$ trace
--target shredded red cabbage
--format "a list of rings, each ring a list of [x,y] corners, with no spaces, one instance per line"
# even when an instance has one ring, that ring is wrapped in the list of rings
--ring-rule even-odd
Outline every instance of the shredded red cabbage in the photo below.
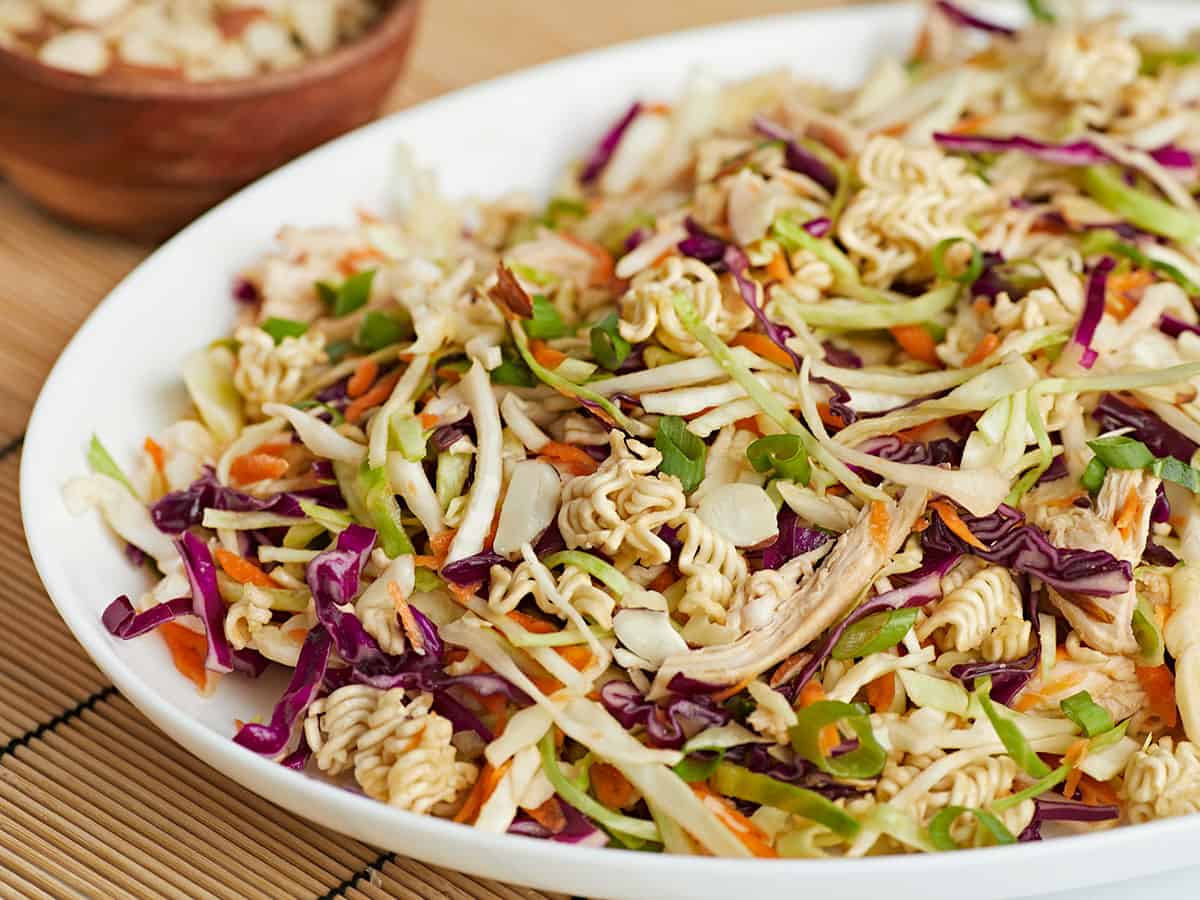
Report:
[[[1142,555],[1143,560],[1153,565],[1171,567],[1179,563],[1179,559],[1175,554],[1166,548],[1152,540],[1148,540]]]
[[[765,569],[778,569],[795,557],[811,551],[832,540],[832,535],[825,531],[804,525],[795,512],[785,506],[781,510],[778,516],[779,531],[776,540],[762,550],[761,567]]]
[[[257,303],[260,299],[259,291],[253,282],[244,277],[240,277],[235,280],[232,291],[233,298],[239,303],[248,305]]]
[[[957,441],[951,438],[940,438],[929,442],[909,441],[894,435],[886,435],[868,439],[857,446],[858,450],[883,459],[900,463],[938,466],[944,464],[959,465],[965,441]]]
[[[962,664],[951,667],[950,674],[962,681],[969,687],[976,678],[990,676],[992,680],[990,698],[997,702],[1008,706],[1033,677],[1036,671],[1041,652],[1040,630],[1036,626],[1032,630],[1032,640],[1030,649],[1026,655],[1016,660]],[[1036,625],[1037,607],[1036,598],[1030,588],[1027,578],[1023,577],[1019,579],[1026,619]]]
[[[1009,37],[1016,36],[1016,29],[984,19],[947,0],[937,0],[936,5],[939,11],[955,24],[962,27],[973,28],[988,33]]]
[[[1104,395],[1091,415],[1105,431],[1126,428],[1132,429],[1132,436],[1144,443],[1155,456],[1164,457],[1173,456],[1181,460],[1190,460],[1200,446],[1183,434],[1167,424],[1151,411],[1134,407],[1110,393]]]
[[[1080,363],[1084,369],[1090,369],[1097,358],[1097,354],[1091,347],[1095,332],[1104,314],[1108,277],[1115,267],[1115,260],[1105,255],[1093,268],[1089,276],[1084,307],[1080,320],[1073,336],[1073,341],[1083,348]]]
[[[212,509],[242,512],[268,512],[279,515],[301,518],[305,515],[299,504],[299,499],[308,499],[332,508],[344,507],[345,503],[336,485],[324,485],[317,488],[278,494],[270,498],[257,498],[219,483],[213,468],[206,465],[200,477],[185,489],[167,494],[150,507],[151,518],[160,531],[169,534],[178,534],[201,523],[205,509]]]
[[[316,698],[324,680],[332,648],[332,642],[328,633],[323,629],[313,628],[308,634],[302,647],[291,680],[273,711],[270,722],[266,724],[250,723],[243,725],[234,738],[235,743],[261,755],[274,756],[282,752],[288,744],[294,725]]]
[[[645,699],[639,690],[627,681],[609,681],[600,690],[600,700],[607,710],[627,729],[640,725],[646,729],[647,742],[654,747],[677,749],[690,737],[707,727],[727,724],[730,714],[706,696],[674,695],[658,704]]]
[[[1177,317],[1170,314],[1163,314],[1158,325],[1159,329],[1170,337],[1176,337],[1185,332],[1189,332],[1193,334],[1200,335],[1200,326],[1189,323]]]
[[[564,828],[557,832],[552,832],[523,812],[519,813],[508,829],[508,833],[582,846],[603,847],[609,843],[608,835],[593,825],[582,813],[559,797],[557,801],[565,820]]]
[[[831,168],[817,156],[802,146],[787,129],[763,116],[757,116],[754,120],[754,126],[757,131],[770,139],[783,142],[785,146],[785,163],[788,168],[808,177],[832,194],[836,192],[838,187],[838,178]]]
[[[447,564],[441,570],[441,575],[448,581],[458,586],[466,586],[486,582],[489,576],[490,570],[493,565],[509,566],[508,560],[504,557],[490,551],[484,551],[477,554],[463,558]]]
[[[1062,454],[1054,458],[1050,465],[1042,474],[1037,481],[1035,486],[1039,486],[1059,480],[1070,475]]]
[[[218,672],[230,672],[233,668],[231,649],[224,632],[225,605],[219,594],[215,565],[207,545],[192,533],[186,531],[176,543],[192,589],[193,612],[201,621],[204,626],[208,649],[205,664],[206,668]]]
[[[939,132],[933,135],[936,142],[947,149],[970,153],[995,153],[1009,151],[1018,151],[1048,163],[1069,166],[1086,166],[1113,162],[1112,157],[1091,141],[1081,140],[1063,144],[1048,143],[1020,136],[1014,136],[1002,138],[976,135]],[[1195,164],[1191,152],[1172,146],[1165,146],[1148,153],[1160,165],[1171,168],[1191,168]]]
[[[832,228],[832,220],[827,217],[819,217],[808,221],[801,226],[813,237],[822,238],[829,234]]]
[[[136,613],[128,596],[120,595],[102,613],[102,622],[109,633],[125,641],[153,630],[163,623],[182,616],[193,614],[193,602],[191,597],[183,597],[161,603],[141,613]]]
[[[817,792],[831,800],[856,798],[863,794],[861,790],[847,784],[843,784],[785,748],[769,748],[765,744],[753,743],[731,748],[726,754],[726,759],[752,771],[789,784]],[[780,760],[772,751],[791,757],[791,761]]]
[[[825,360],[829,365],[841,368],[862,369],[864,364],[862,358],[854,351],[848,348],[839,347],[830,340],[824,340],[822,344]]]
[[[688,215],[684,224],[689,236],[677,244],[677,248],[683,255],[700,260],[719,272],[724,270],[724,258],[727,242],[707,231]]]
[[[587,184],[593,182],[601,173],[613,156],[625,132],[642,110],[642,104],[635,101],[616,123],[603,136],[586,161],[580,174],[580,183]]]
[[[786,338],[790,336],[790,331],[770,319],[760,304],[757,285],[748,275],[749,261],[742,249],[730,243],[723,253],[723,261],[737,284],[740,296],[745,304],[753,313],[767,337],[791,359],[796,371],[800,371],[801,357],[787,345]]]
[[[1092,822],[1103,821],[1119,818],[1120,810],[1116,805],[1093,805],[1067,799],[1058,794],[1048,792],[1034,799],[1035,811],[1030,822],[1018,837],[1019,842],[1041,841],[1042,837],[1040,829],[1045,822],[1054,821]]]
[[[474,426],[470,416],[466,415],[456,422],[439,426],[433,432],[430,439],[435,448],[441,451],[447,450],[463,437],[474,437]]]
[[[975,517],[959,509],[959,515],[968,529],[989,548],[985,550],[969,545],[950,530],[939,516],[933,516],[929,527],[922,534],[922,543],[928,558],[950,555],[971,554],[1021,574],[1034,575],[1059,591],[1098,597],[1116,596],[1128,590],[1132,577],[1132,568],[1127,561],[1117,559],[1106,551],[1055,547],[1037,527],[1024,522],[1024,515],[1004,504],[989,516]]]
[[[359,667],[378,662],[384,654],[373,637],[366,632],[356,615],[340,608],[352,602],[358,593],[361,572],[375,543],[376,531],[360,525],[352,524],[339,534],[336,547],[321,553],[310,561],[306,570],[306,580],[313,596],[317,618],[331,639],[340,657],[352,666]]]

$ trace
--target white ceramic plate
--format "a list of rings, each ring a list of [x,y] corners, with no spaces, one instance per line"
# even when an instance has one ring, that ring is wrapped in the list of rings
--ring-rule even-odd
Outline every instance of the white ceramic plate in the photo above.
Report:
[[[233,720],[269,711],[283,677],[252,682],[226,677],[214,697],[203,700],[173,669],[161,641],[116,642],[100,625],[100,612],[113,596],[143,587],[97,516],[73,520],[61,502],[61,484],[85,470],[84,447],[97,431],[118,460],[130,459],[145,435],[170,422],[186,407],[178,371],[183,353],[227,332],[234,314],[228,291],[234,273],[268,248],[278,226],[348,220],[358,208],[382,208],[395,146],[406,141],[424,163],[434,164],[448,193],[492,195],[514,188],[545,192],[558,169],[581,153],[634,96],[672,98],[691,67],[699,63],[722,77],[740,77],[780,64],[845,83],[861,77],[882,51],[902,52],[915,31],[916,9],[890,6],[789,16],[683,33],[590,53],[481,85],[388,118],[310,154],[242,192],[181,233],[137,269],[100,305],[57,361],[33,414],[23,452],[21,500],[31,552],[50,595],[77,638],[125,696],[175,740],[252,791],[342,833],[430,862],[489,877],[593,897],[704,897],[759,896],[800,887],[815,896],[988,900],[1041,893],[1133,877],[1189,863],[1200,835],[1200,816],[1013,848],[853,861],[729,861],[580,848],[481,832],[436,819],[403,813],[320,780],[284,769],[231,743]],[[1139,23],[1180,33],[1200,22],[1200,8],[1142,1],[1133,10]]]

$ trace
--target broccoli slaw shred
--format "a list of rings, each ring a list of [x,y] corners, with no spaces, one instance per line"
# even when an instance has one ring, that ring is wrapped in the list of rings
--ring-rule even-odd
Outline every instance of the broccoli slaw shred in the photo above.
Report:
[[[678,98],[640,98],[563,176],[551,201],[448,199],[405,150],[397,157],[397,195],[346,227],[288,227],[234,285],[238,327],[182,361],[192,412],[123,455],[91,442],[91,473],[66,485],[70,505],[98,510],[154,585],[105,609],[104,624],[118,640],[160,633],[178,670],[201,688],[282,668],[287,684],[273,708],[246,711],[232,738],[248,751],[329,777],[395,808],[542,840],[647,851],[744,857],[846,857],[1012,844],[1200,810],[1200,210],[1199,52],[1127,31],[1118,19],[1072,19],[1063,3],[1037,3],[1021,29],[941,1],[930,5],[908,60],[881,60],[862,86],[836,90],[777,70],[731,85],[697,74]]]

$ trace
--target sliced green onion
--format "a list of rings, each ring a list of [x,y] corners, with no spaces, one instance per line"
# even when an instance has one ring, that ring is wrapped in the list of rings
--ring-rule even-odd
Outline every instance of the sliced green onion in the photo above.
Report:
[[[1144,443],[1126,436],[1111,436],[1088,441],[1088,446],[1092,449],[1096,456],[1106,467],[1127,470],[1145,468],[1155,462],[1155,457]]]
[[[1105,709],[1094,702],[1087,690],[1082,690],[1060,701],[1060,707],[1065,716],[1079,726],[1083,733],[1090,738],[1112,729],[1114,724],[1110,713]]]
[[[707,781],[714,773],[724,758],[724,751],[700,751],[702,752],[687,755],[678,763],[672,767],[674,772],[684,781],[690,783]]]
[[[276,345],[281,344],[286,337],[299,337],[305,334],[310,326],[306,323],[279,317],[270,317],[260,325],[261,330],[270,335]]]
[[[811,477],[811,467],[808,455],[800,438],[793,434],[767,435],[754,441],[747,447],[746,454],[748,460],[756,471],[763,473],[774,471],[779,477],[794,481],[800,484],[807,484]]]
[[[1133,613],[1132,626],[1133,633],[1139,647],[1138,664],[1144,667],[1154,667],[1164,664],[1164,641],[1157,623],[1157,618],[1151,605],[1144,597],[1139,596]]]
[[[663,456],[659,469],[664,474],[677,476],[685,492],[692,492],[704,478],[707,447],[701,439],[687,429],[685,420],[677,416],[670,415],[660,418],[655,439],[655,446]]]
[[[951,237],[940,241],[932,250],[932,265],[937,278],[967,285],[973,284],[983,272],[983,259],[982,250],[974,243],[961,237]],[[971,258],[964,272],[956,276],[951,274],[945,264],[946,253],[957,243],[967,244],[971,250]]]
[[[446,584],[433,570],[422,567],[416,567],[415,572],[414,590],[425,593],[439,590]]]
[[[653,822],[623,815],[602,805],[569,780],[562,771],[557,760],[554,739],[554,731],[552,727],[539,742],[538,747],[544,772],[557,793],[568,803],[606,829],[650,841],[660,841],[659,831]]]
[[[555,196],[549,202],[542,218],[551,229],[558,229],[568,219],[580,219],[587,215],[587,206],[582,200],[561,196]]]
[[[502,361],[500,365],[490,371],[489,375],[493,384],[521,387],[533,387],[536,383],[533,374],[523,360],[518,356],[514,356],[507,346],[502,348]]]
[[[1115,213],[1123,220],[1146,231],[1192,245],[1200,240],[1200,214],[1185,211],[1157,197],[1126,184],[1116,168],[1109,166],[1088,166],[1082,172],[1082,184],[1087,193],[1101,205]]]
[[[1180,48],[1160,51],[1143,49],[1140,50],[1141,61],[1140,74],[1156,76],[1164,65],[1170,65],[1184,67],[1200,62],[1200,51]]]
[[[1200,493],[1200,471],[1193,467],[1173,457],[1158,458],[1149,468],[1152,474],[1164,480],[1179,484],[1194,493]]]
[[[828,774],[845,778],[869,778],[880,774],[886,762],[887,753],[875,738],[868,717],[868,708],[861,704],[852,704],[839,701],[823,700],[797,711],[797,724],[789,729],[792,745],[798,754]],[[844,721],[858,737],[859,745],[856,749],[836,757],[827,757],[822,750],[820,734],[825,727]]]
[[[1063,764],[1037,780],[1019,792],[1003,797],[989,804],[989,809],[996,813],[1001,813],[1019,805],[1025,801],[1039,796],[1064,781],[1071,771],[1071,765]]]
[[[1015,844],[1017,839],[994,814],[986,810],[956,806],[949,806],[938,812],[930,822],[929,833],[931,841],[938,850],[943,851],[962,849],[950,833],[950,829],[956,819],[964,813],[971,813],[981,826],[989,832],[997,845]]]
[[[364,461],[357,474],[369,523],[375,528],[379,536],[380,545],[386,554],[393,559],[401,555],[412,554],[414,549],[409,537],[402,527],[401,512],[388,478],[385,466],[371,469]]]
[[[855,818],[826,798],[813,791],[791,785],[727,762],[722,762],[717,766],[713,776],[713,786],[721,794],[783,810],[821,824],[838,834],[853,839],[862,828]]]
[[[535,285],[543,287],[551,285],[557,280],[557,276],[551,272],[528,265],[517,263],[506,263],[511,270],[521,278]]]
[[[581,402],[586,401],[594,413],[597,409],[607,415],[612,424],[631,434],[644,435],[648,431],[645,426],[627,416],[608,398],[586,387],[574,383],[542,365],[534,357],[529,348],[528,338],[524,330],[515,321],[511,323],[511,330],[519,353],[531,372],[540,380],[563,395]]]
[[[94,472],[114,479],[125,487],[136,497],[137,493],[128,479],[94,433],[88,446],[87,459],[88,463]]]
[[[398,449],[407,461],[418,462],[425,458],[427,448],[427,444],[425,431],[419,422],[411,416],[406,414],[406,410],[400,408],[391,418],[389,423],[390,429],[390,444]]]
[[[333,534],[337,534],[354,522],[348,514],[321,505],[310,499],[299,499],[299,506],[308,518],[312,519],[314,523]],[[307,542],[301,546],[306,546]]]
[[[900,643],[915,623],[919,611],[915,608],[901,608],[872,614],[849,626],[836,643],[832,651],[832,657],[840,661],[864,657],[889,649]]]
[[[616,371],[632,352],[632,345],[619,334],[619,319],[616,313],[611,313],[592,326],[590,333],[590,345],[593,357],[604,368],[610,371]]]
[[[576,550],[563,550],[555,553],[544,559],[543,563],[549,568],[554,568],[560,565],[570,565],[583,570],[603,583],[615,593],[617,597],[622,597],[632,590],[632,586],[626,577],[611,564],[592,554]]]
[[[366,314],[361,323],[356,335],[355,341],[358,346],[369,351],[377,351],[398,342],[410,333],[410,323],[389,315],[371,309]]]
[[[791,314],[811,326],[849,330],[873,330],[905,325],[920,324],[933,318],[953,305],[959,294],[959,285],[953,283],[937,287],[912,300],[881,303],[834,299],[818,303],[799,303],[787,298],[786,307]]]
[[[973,698],[977,701],[996,732],[1007,753],[1020,768],[1034,778],[1043,778],[1050,773],[1049,767],[1038,757],[1017,725],[998,710],[989,695],[991,684],[990,677],[977,679]]]
[[[1055,16],[1045,5],[1044,0],[1025,0],[1031,15],[1036,20],[1049,23],[1053,23],[1057,20]]]
[[[531,338],[545,340],[560,338],[568,334],[569,330],[558,310],[548,298],[541,294],[537,294],[532,297],[532,317],[524,322],[525,330]]]
[[[1080,243],[1080,251],[1085,256],[1093,256],[1105,254],[1118,255],[1130,260],[1138,267],[1158,272],[1176,283],[1190,295],[1200,295],[1200,287],[1193,282],[1177,267],[1149,256],[1134,245],[1121,241],[1114,232],[1106,229],[1096,229],[1087,233]]]
[[[305,549],[316,538],[326,533],[327,529],[316,521],[299,523],[290,527],[283,538],[282,547],[289,549]]]
[[[1080,479],[1081,486],[1091,494],[1095,494],[1101,489],[1107,472],[1107,468],[1102,461],[1097,458],[1093,458],[1089,463]]]
[[[350,276],[340,285],[336,287],[320,280],[314,285],[319,296],[330,308],[330,314],[334,317],[343,317],[363,307],[368,301],[376,270],[372,269],[356,273]]]

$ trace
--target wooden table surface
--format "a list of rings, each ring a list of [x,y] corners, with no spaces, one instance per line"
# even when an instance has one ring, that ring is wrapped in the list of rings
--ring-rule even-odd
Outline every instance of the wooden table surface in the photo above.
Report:
[[[41,384],[60,351],[98,301],[154,247],[70,228],[43,214],[0,180],[0,482],[0,575],[8,596],[0,601],[0,616],[34,615],[44,622],[45,640],[70,661],[56,682],[39,675],[49,655],[7,639],[0,648],[0,896],[135,896],[190,895],[191,889],[164,889],[173,872],[148,873],[154,860],[130,861],[128,847],[115,847],[109,836],[123,828],[120,808],[90,806],[81,814],[67,785],[74,766],[54,767],[46,755],[87,723],[124,722],[111,736],[142,727],[139,754],[149,745],[174,766],[192,772],[197,787],[233,794],[237,789],[155,733],[87,661],[55,616],[33,571],[17,523],[16,482],[22,435]],[[389,112],[502,73],[587,49],[670,30],[836,3],[818,0],[427,0],[410,70],[388,101]],[[326,836],[330,859],[326,881],[314,872],[272,875],[267,896],[453,896],[526,897],[535,896],[436,871],[335,836]],[[191,799],[167,804],[183,838],[214,827],[212,842],[232,839],[213,824],[214,809]],[[285,835],[310,826],[256,798],[247,798],[236,822],[253,815],[278,824]],[[126,768],[113,764],[88,782],[96,792],[121,797],[128,789]],[[164,825],[151,830],[147,846],[169,850]],[[216,880],[195,895],[222,895]]]

